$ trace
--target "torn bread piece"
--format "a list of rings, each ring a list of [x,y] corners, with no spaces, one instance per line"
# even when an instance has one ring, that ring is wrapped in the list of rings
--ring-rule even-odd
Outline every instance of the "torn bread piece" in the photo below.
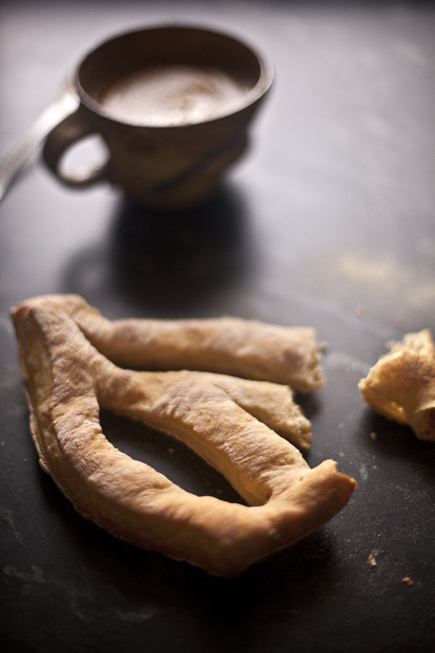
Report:
[[[290,390],[274,383],[242,379],[220,374],[198,371],[139,372],[120,368],[99,351],[96,325],[91,325],[90,315],[83,317],[87,304],[79,297],[46,296],[25,302],[12,311],[19,347],[20,358],[31,415],[31,430],[41,465],[79,512],[119,538],[143,548],[158,551],[200,567],[213,574],[229,577],[236,575],[257,560],[298,540],[324,524],[346,505],[356,485],[354,480],[336,471],[336,462],[329,460],[311,470],[298,450],[274,431],[301,442],[307,437],[307,421],[293,403]],[[120,452],[103,435],[99,420],[99,408],[109,408],[181,439],[224,475],[249,505],[233,504],[210,497],[199,497],[186,492],[149,466]],[[144,329],[140,322],[128,323],[126,341],[130,338],[136,323],[140,332],[133,337],[135,351]],[[94,329],[93,344],[87,337],[83,324],[86,319],[88,331]],[[107,335],[105,352],[115,345]]]
[[[401,342],[393,343],[390,352],[381,357],[377,363],[371,368],[367,377],[360,382],[358,387],[364,400],[377,412],[388,418],[411,427],[419,439],[424,440],[435,441],[435,350],[430,331],[426,329],[418,333],[411,333],[406,335]]]

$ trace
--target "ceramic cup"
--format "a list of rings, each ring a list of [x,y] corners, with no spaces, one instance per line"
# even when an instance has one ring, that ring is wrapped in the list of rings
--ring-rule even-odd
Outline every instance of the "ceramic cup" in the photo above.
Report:
[[[121,188],[126,196],[147,207],[159,210],[176,210],[193,207],[205,202],[213,195],[223,174],[245,151],[248,139],[247,129],[271,84],[273,75],[270,64],[249,46],[226,34],[189,26],[161,26],[120,35],[106,41],[87,55],[77,67],[73,87],[79,98],[78,109],[57,125],[47,137],[43,151],[43,159],[59,180],[68,185],[77,188],[107,181]],[[91,134],[99,134],[108,148],[108,160],[102,167],[79,174],[63,174],[61,167],[62,158],[68,148]]]

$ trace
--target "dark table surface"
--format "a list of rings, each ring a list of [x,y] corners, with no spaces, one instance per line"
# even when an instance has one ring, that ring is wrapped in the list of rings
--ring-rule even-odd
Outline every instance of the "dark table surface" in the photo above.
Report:
[[[41,110],[60,93],[67,71],[90,46],[117,31],[173,20],[206,24],[244,36],[267,51],[276,65],[276,84],[254,126],[251,153],[233,171],[217,198],[204,209],[175,215],[156,215],[130,205],[108,186],[78,192],[61,187],[38,160],[34,160],[0,205],[0,647],[2,651],[81,652],[219,652],[228,651],[374,653],[435,650],[435,445],[418,441],[411,430],[376,416],[361,400],[356,384],[386,349],[386,342],[427,327],[435,331],[435,10],[430,4],[386,3],[366,5],[212,1],[173,3],[0,2],[0,158],[15,146]],[[313,326],[328,346],[322,365],[328,382],[316,395],[300,398],[313,427],[313,443],[307,459],[311,467],[330,457],[359,482],[348,506],[332,522],[294,546],[258,563],[234,580],[219,579],[155,553],[146,552],[124,544],[80,517],[38,465],[31,438],[9,307],[39,293],[81,293],[108,317],[204,317],[228,314],[280,324]],[[102,415],[106,436],[122,450],[155,466],[190,491],[235,500],[229,485],[182,446],[120,418]],[[369,565],[369,554],[375,555],[376,567]],[[409,575],[412,587],[400,582]]]

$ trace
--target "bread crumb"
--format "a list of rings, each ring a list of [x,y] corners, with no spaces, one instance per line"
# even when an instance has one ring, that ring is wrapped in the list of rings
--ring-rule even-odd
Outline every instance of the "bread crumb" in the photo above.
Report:
[[[407,585],[408,586],[412,586],[413,584],[413,582],[410,577],[406,576],[401,581],[402,583]]]
[[[402,330],[403,330],[404,326],[404,322],[403,318],[399,316],[394,320],[394,324],[397,329]]]
[[[373,554],[371,553],[368,558],[368,560],[371,566],[374,567],[377,565],[376,560]]]
[[[355,311],[355,315],[360,319],[365,319],[367,315],[367,310],[365,306],[364,305],[360,305],[356,307]]]
[[[377,434],[376,432],[372,432],[370,435],[370,437],[374,442],[377,438]]]

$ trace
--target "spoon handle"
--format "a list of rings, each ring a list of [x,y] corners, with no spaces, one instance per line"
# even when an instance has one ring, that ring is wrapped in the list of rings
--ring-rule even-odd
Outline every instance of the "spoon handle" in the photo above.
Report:
[[[20,144],[7,158],[0,166],[0,201],[2,200],[13,181],[38,146],[51,129],[59,122],[77,108],[78,104],[78,97],[68,88],[63,94],[59,100],[51,104],[42,112]]]

